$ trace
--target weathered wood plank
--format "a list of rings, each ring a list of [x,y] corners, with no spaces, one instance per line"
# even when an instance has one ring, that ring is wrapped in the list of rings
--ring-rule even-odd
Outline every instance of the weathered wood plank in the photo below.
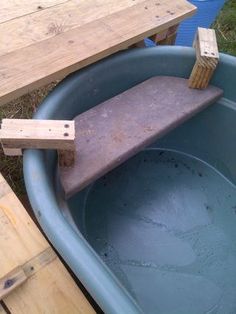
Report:
[[[12,314],[19,314],[32,313],[36,314],[47,313],[56,313],[89,314],[95,312],[82,293],[78,288],[61,262],[58,257],[51,260],[51,262],[47,263],[47,258],[44,259],[44,266],[37,261],[37,256],[48,250],[52,250],[47,242],[33,222],[24,208],[0,173],[0,248],[1,252],[0,267],[0,278],[2,278],[10,272],[20,266],[25,265],[31,265],[34,258],[35,273],[30,276],[22,285],[14,290],[7,296],[3,298],[4,303]]]
[[[0,105],[49,82],[55,79],[62,78],[69,73],[103,58],[115,52],[128,47],[138,42],[178,23],[195,12],[196,8],[185,0],[178,0],[178,2],[167,0],[160,6],[156,0],[148,0],[114,13],[58,35],[51,38],[23,48],[0,57],[0,77],[1,81],[0,92]]]
[[[67,2],[69,0],[15,0],[8,0],[6,1],[1,1],[0,14],[0,23],[6,22],[6,21],[17,18],[21,16],[46,9],[46,8],[54,6],[64,2]]]
[[[0,278],[0,300],[4,299],[2,298],[4,297],[10,293],[19,286],[24,283],[27,279],[27,277],[22,267],[17,267],[17,268],[13,270],[5,276],[2,278]]]
[[[31,14],[25,15],[16,19],[0,24],[1,43],[0,48],[0,56],[16,50],[47,39],[59,34],[91,22],[108,15],[132,6],[136,5],[137,3],[144,2],[144,0],[121,0],[117,1],[105,0],[82,0],[80,2],[73,0],[60,4],[61,5],[54,6],[46,10],[40,10]],[[164,0],[160,0],[162,3]]]

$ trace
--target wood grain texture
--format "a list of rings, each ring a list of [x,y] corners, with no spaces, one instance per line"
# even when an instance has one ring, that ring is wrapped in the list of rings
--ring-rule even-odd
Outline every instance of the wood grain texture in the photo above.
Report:
[[[197,31],[195,39],[193,45],[196,51],[196,61],[192,70],[189,80],[189,87],[192,88],[203,89],[207,87],[214,72],[218,64],[219,60],[219,55],[216,37],[215,31],[212,29],[201,28],[199,27]]]
[[[42,268],[53,261],[53,260],[57,258],[56,254],[51,247],[48,247],[47,249],[35,257],[34,257],[23,265],[19,266],[14,269],[9,273],[2,278],[0,278],[0,300],[7,296],[10,293],[19,286],[23,284],[29,277],[35,274]]]
[[[0,303],[1,301],[0,306],[0,313],[3,314],[10,314],[8,313],[7,313],[3,307],[2,302],[1,300]]]
[[[64,2],[66,2],[69,0],[16,0],[9,0],[5,1],[1,1],[0,10],[0,23],[6,22],[6,21],[20,17],[29,14],[33,12],[41,11]]]
[[[4,303],[12,314],[21,314],[30,313],[39,314],[44,313],[48,314],[55,313],[70,313],[74,314],[78,313],[85,314],[94,313],[94,311],[82,293],[78,288],[57,256],[49,263],[44,265],[44,267],[38,267],[36,272],[29,277],[26,282],[14,290],[7,296],[3,298]],[[0,268],[0,278],[2,278],[10,272],[18,267],[26,264],[46,250],[51,249],[49,244],[42,235],[31,219],[26,211],[0,173],[0,247],[1,251]]]
[[[62,120],[42,120],[20,119],[2,119],[2,127],[0,130],[0,139],[6,153],[6,149],[23,149],[27,148],[46,149],[74,150],[75,129],[74,126],[74,121]]]
[[[84,0],[80,1],[73,0],[54,6],[46,10],[40,10],[31,14],[25,15],[16,19],[11,20],[5,23],[0,24],[1,43],[0,50],[0,56],[16,50],[53,37],[69,30],[83,25],[116,12],[135,5],[138,3],[144,2],[144,0],[121,0],[117,1],[105,0]]]
[[[76,140],[75,139],[77,157],[74,167],[68,168],[60,169],[61,182],[67,197],[71,196],[134,155],[142,149],[149,145],[212,103],[222,95],[222,90],[212,86],[203,91],[196,90],[188,88],[188,80],[181,78],[158,76],[160,77],[154,77],[130,89],[79,115],[75,118]]]
[[[56,79],[62,78],[69,73],[101,59],[115,52],[128,47],[167,28],[177,24],[187,17],[192,15],[196,11],[196,7],[184,0],[173,1],[171,0],[146,0],[118,11],[96,19],[73,29],[61,33],[56,36],[38,42],[6,54],[0,57],[0,77],[1,81],[0,92],[0,104],[3,104],[19,96]]]
[[[27,277],[22,267],[17,267],[17,268],[13,270],[5,276],[2,278],[0,278],[0,300],[1,300],[19,286],[24,283],[27,279]]]

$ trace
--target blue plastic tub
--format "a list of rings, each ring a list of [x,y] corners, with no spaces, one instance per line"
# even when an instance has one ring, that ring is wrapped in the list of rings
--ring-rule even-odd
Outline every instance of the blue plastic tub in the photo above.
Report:
[[[62,198],[57,178],[56,152],[28,150],[24,152],[24,174],[27,191],[36,216],[49,239],[105,313],[164,313],[169,314],[236,313],[236,176],[236,126],[236,58],[221,54],[219,66],[211,83],[224,89],[224,98],[199,114],[76,195],[67,202]],[[155,48],[133,50],[117,54],[71,75],[58,85],[55,89],[44,101],[34,117],[38,119],[69,119],[107,99],[155,75],[189,77],[195,58],[195,53],[191,48],[177,47],[159,47]]]

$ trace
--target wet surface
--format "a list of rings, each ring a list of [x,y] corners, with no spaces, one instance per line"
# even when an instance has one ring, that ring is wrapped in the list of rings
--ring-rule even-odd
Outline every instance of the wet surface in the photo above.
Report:
[[[145,313],[197,314],[236,313],[236,227],[236,187],[208,165],[194,158],[175,152],[150,149],[139,154],[95,183],[90,190],[84,209],[84,229],[85,235],[90,243],[138,302]]]

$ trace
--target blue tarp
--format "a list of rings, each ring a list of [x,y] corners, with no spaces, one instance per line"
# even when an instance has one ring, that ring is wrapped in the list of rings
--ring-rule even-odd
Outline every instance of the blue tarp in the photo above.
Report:
[[[182,23],[179,28],[176,43],[176,45],[187,46],[192,46],[193,39],[197,29],[197,27],[204,27],[209,28],[216,18],[220,10],[224,4],[225,0],[191,0],[190,2],[194,5],[198,7],[198,10],[196,14]],[[154,46],[153,42],[146,40],[147,46]]]

